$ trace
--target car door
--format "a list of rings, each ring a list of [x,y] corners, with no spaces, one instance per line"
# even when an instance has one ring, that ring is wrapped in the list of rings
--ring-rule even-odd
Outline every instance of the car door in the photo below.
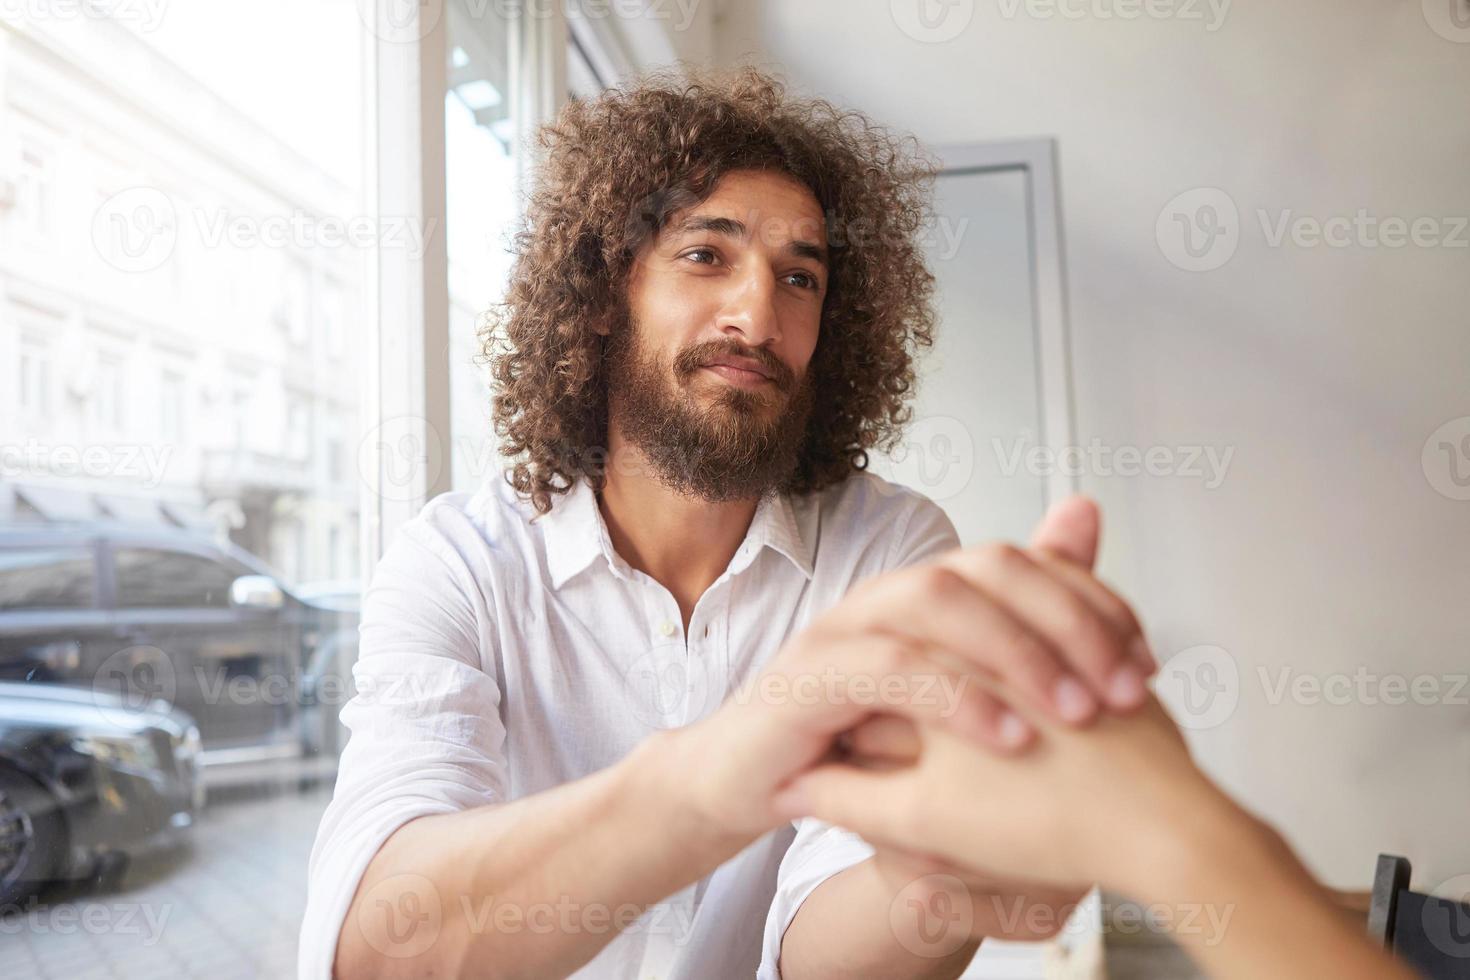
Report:
[[[232,582],[255,571],[203,547],[195,549],[144,540],[112,539],[104,549],[104,560],[110,568],[116,637],[120,647],[114,676],[156,684],[166,699],[193,716],[199,727],[207,761],[245,761],[300,749],[295,727],[298,652],[289,606],[271,610],[235,607],[230,600]]]

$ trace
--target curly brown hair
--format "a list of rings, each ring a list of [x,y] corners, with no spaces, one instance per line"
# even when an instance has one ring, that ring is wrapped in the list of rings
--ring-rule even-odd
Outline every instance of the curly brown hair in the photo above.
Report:
[[[604,485],[607,430],[606,338],[593,328],[625,321],[627,277],[641,248],[677,213],[708,198],[723,175],[738,170],[782,171],[810,189],[826,218],[830,271],[817,344],[808,367],[816,396],[798,465],[780,490],[801,495],[832,485],[867,467],[869,449],[892,449],[912,414],[906,403],[915,385],[913,357],[934,342],[933,278],[924,261],[919,235],[930,217],[935,161],[912,136],[896,137],[858,112],[842,110],[825,100],[788,98],[784,83],[750,66],[722,74],[679,67],[644,76],[636,86],[569,103],[538,136],[542,154],[522,223],[513,240],[516,256],[504,300],[484,315],[479,332],[482,357],[492,365],[494,421],[502,455],[514,461],[504,478],[542,514],[581,477],[599,491]]]

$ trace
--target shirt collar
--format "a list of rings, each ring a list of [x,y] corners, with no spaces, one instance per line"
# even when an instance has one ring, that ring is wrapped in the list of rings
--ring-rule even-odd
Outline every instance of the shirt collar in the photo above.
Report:
[[[552,509],[535,522],[542,527],[547,553],[547,565],[553,588],[560,589],[565,582],[583,570],[600,554],[619,577],[631,577],[632,569],[616,554],[593,490],[585,479],[577,479],[567,493],[554,497]],[[771,493],[760,500],[743,543],[730,562],[729,572],[734,575],[749,566],[765,546],[787,557],[809,580],[813,575],[813,561],[810,549],[799,528],[792,502],[786,493]]]

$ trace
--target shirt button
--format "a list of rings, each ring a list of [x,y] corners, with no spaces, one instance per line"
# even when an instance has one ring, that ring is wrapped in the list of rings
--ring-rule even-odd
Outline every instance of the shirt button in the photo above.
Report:
[[[670,621],[666,620],[659,625],[659,631],[663,636],[668,637],[673,636],[676,630],[675,624]]]

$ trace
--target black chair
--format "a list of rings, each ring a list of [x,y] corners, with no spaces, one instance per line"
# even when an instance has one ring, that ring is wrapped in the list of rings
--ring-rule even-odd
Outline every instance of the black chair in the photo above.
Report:
[[[1431,980],[1470,980],[1470,905],[1412,891],[1409,886],[1412,866],[1406,858],[1390,855],[1379,855],[1368,917],[1368,933],[1395,956]]]

